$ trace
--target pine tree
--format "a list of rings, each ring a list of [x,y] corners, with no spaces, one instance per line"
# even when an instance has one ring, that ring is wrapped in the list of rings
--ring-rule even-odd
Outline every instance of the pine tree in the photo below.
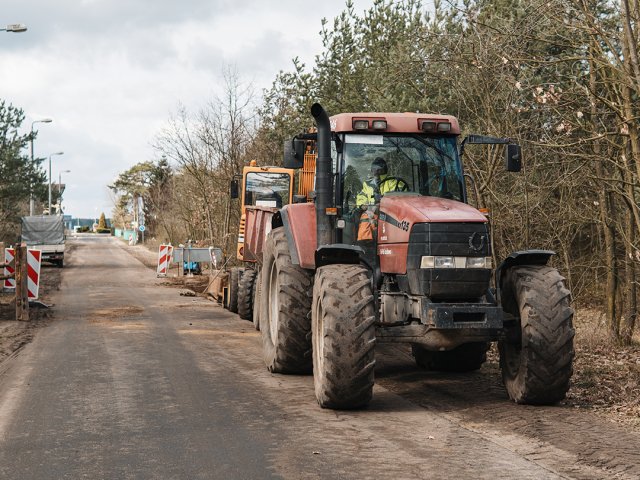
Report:
[[[21,135],[18,132],[24,120],[24,114],[22,110],[0,99],[0,239],[11,241],[16,239],[20,215],[26,213],[31,190],[36,198],[44,200],[46,194],[45,181],[46,177],[44,171],[39,167],[43,159],[36,159],[32,162],[27,152],[32,133]]]

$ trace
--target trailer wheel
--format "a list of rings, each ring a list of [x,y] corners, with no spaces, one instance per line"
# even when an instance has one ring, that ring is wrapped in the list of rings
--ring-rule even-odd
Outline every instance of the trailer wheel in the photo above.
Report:
[[[253,301],[254,287],[256,276],[256,270],[246,269],[243,273],[239,282],[238,295],[238,313],[241,319],[252,321],[253,313]]]
[[[478,370],[486,361],[486,353],[489,347],[489,343],[485,342],[477,342],[471,343],[463,344],[451,350],[445,351],[430,351],[417,344],[412,345],[412,352],[418,366],[426,370],[448,372],[466,372]]]
[[[230,271],[228,293],[228,301],[227,299],[228,310],[234,313],[238,313],[238,298],[239,282],[242,276],[242,269],[237,267],[233,267]]]
[[[506,295],[513,295],[518,312],[510,312],[519,317],[515,325],[507,330],[504,337],[499,341],[500,363],[504,383],[510,398],[517,403],[526,404],[553,404],[563,399],[569,389],[574,353],[573,341],[575,332],[572,325],[573,310],[570,306],[570,292],[565,288],[564,280],[555,268],[544,266],[522,266],[510,269],[506,274],[503,289]]]
[[[375,305],[371,282],[366,268],[359,265],[327,265],[317,270],[314,284],[312,314],[312,330],[314,382],[316,398],[321,407],[336,409],[353,409],[367,406],[371,399],[374,382],[375,350]]]
[[[309,272],[292,263],[284,228],[273,229],[264,244],[260,294],[260,330],[262,334],[264,359],[269,371],[276,373],[309,373],[312,368],[311,343],[309,338],[312,276]]]
[[[261,282],[262,284],[261,276],[261,272],[257,272],[256,279],[254,283],[254,306],[252,318],[255,329],[259,331],[260,329],[260,300]]]

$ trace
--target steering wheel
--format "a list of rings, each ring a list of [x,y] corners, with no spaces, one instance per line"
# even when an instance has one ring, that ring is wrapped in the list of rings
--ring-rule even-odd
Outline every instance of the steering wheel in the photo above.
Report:
[[[396,187],[393,191],[400,191],[402,192],[409,191],[409,187],[408,182],[407,182],[403,179],[399,177],[391,176],[387,176],[387,177],[381,180],[379,186],[380,190],[382,189],[382,185],[386,182],[388,181],[395,180],[396,182]]]

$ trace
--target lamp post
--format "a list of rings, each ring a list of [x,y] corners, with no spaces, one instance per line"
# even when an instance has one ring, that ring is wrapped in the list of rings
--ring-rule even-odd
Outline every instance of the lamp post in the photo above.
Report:
[[[61,174],[64,173],[69,173],[72,171],[68,170],[64,170],[59,172],[59,183],[58,188],[59,198],[58,205],[59,211],[59,215],[63,216],[62,205],[62,191]]]
[[[31,138],[30,142],[31,146],[31,159],[32,165],[34,162],[34,131],[33,127],[35,123],[51,123],[53,119],[47,118],[39,120],[36,120],[31,123]],[[34,204],[33,189],[33,185],[30,185],[30,216],[33,216],[34,212]]]
[[[6,25],[6,28],[0,28],[0,31],[10,32],[17,33],[21,33],[27,31],[27,29],[26,25],[17,23],[19,24],[12,24]]]
[[[49,155],[49,178],[48,199],[48,214],[51,215],[52,197],[51,169],[51,157],[55,155],[62,155],[65,153],[63,152],[57,152]]]

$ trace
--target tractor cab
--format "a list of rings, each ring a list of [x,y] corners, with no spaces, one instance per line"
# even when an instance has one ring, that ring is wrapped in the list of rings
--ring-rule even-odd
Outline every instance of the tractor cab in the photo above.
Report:
[[[396,221],[407,233],[419,208],[419,197],[434,197],[451,201],[452,209],[455,202],[466,202],[466,196],[462,166],[458,152],[457,139],[460,133],[457,118],[446,115],[431,115],[411,113],[354,113],[331,116],[333,170],[335,174],[334,194],[337,213],[334,238],[336,243],[360,246],[369,265],[378,265],[377,243],[386,241],[388,236],[379,231],[379,220],[386,218],[391,222]],[[384,206],[391,196],[404,196],[403,201],[390,204],[386,211]]]
[[[375,219],[379,218],[381,202],[387,195],[405,195],[410,205],[410,197],[421,196],[432,196],[461,202],[465,200],[465,195],[462,169],[458,156],[455,136],[427,136],[423,134],[373,134],[367,135],[347,133],[342,135],[343,148],[340,156],[339,193],[345,226],[342,230],[342,242],[352,244],[377,239],[377,223]]]
[[[230,188],[230,198],[241,198],[241,215],[238,238],[237,251],[237,259],[244,261],[244,238],[246,222],[246,213],[247,207],[255,207],[268,208],[276,210],[292,202],[295,170],[272,166],[258,166],[256,161],[252,160],[249,166],[244,166],[242,177],[233,179]],[[238,180],[242,181],[241,187]]]

